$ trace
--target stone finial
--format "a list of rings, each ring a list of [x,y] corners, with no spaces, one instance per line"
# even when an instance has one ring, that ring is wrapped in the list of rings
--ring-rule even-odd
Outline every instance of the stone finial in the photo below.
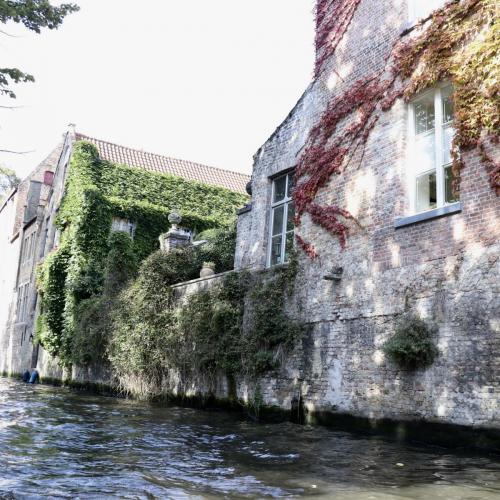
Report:
[[[191,233],[178,227],[183,218],[177,212],[173,211],[168,216],[168,220],[172,226],[167,233],[161,234],[159,238],[161,250],[168,252],[175,248],[182,247],[191,244]]]
[[[171,224],[172,225],[171,230],[176,230],[178,229],[178,225],[181,223],[182,219],[181,215],[174,211],[172,211],[168,216],[168,220]]]

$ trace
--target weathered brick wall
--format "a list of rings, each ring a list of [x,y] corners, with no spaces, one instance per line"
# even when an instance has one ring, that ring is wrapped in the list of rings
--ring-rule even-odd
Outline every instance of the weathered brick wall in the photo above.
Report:
[[[12,199],[11,206],[0,210],[0,232],[5,239],[3,244],[1,257],[5,265],[0,266],[0,276],[9,284],[2,288],[0,323],[0,372],[20,373],[27,369],[33,368],[36,363],[36,352],[33,342],[37,301],[36,278],[36,266],[43,253],[45,231],[41,229],[44,224],[44,209],[51,192],[51,187],[43,183],[46,171],[55,171],[64,145],[60,143],[21,183]],[[18,303],[19,286],[28,284],[26,311],[24,318],[19,318]],[[26,237],[33,235],[31,258],[22,259],[23,247],[26,243]],[[11,238],[15,233],[16,239]]]
[[[319,249],[320,257],[313,262],[300,253],[300,267],[292,303],[298,304],[302,320],[311,325],[311,332],[288,358],[281,372],[260,382],[265,402],[290,410],[292,399],[300,395],[309,410],[347,413],[372,418],[421,419],[500,428],[500,261],[499,256],[500,202],[488,185],[487,175],[476,156],[466,153],[461,188],[462,212],[396,229],[395,220],[406,213],[408,206],[406,169],[407,107],[398,101],[391,110],[383,115],[370,136],[362,163],[355,162],[318,194],[320,203],[334,203],[346,208],[359,220],[361,227],[352,226],[346,249],[342,250],[337,240],[304,217],[300,232]],[[382,67],[393,43],[407,22],[407,6],[405,0],[362,0],[350,27],[322,76],[311,84],[288,117],[256,154],[252,179],[252,209],[241,214],[238,223],[238,241],[235,262],[236,269],[263,269],[266,263],[271,185],[270,176],[295,166],[302,151],[309,132],[329,100],[343,92],[353,81]],[[413,372],[401,370],[385,358],[381,346],[393,334],[398,317],[409,310],[435,322],[440,326],[436,341],[441,354],[430,368]],[[186,295],[210,286],[220,278],[183,283],[175,288],[175,297],[181,302]],[[194,393],[207,390],[194,381],[189,388],[179,388],[174,374],[164,387],[165,392]],[[41,352],[38,367],[52,376],[61,377],[62,373],[50,358]],[[241,399],[251,399],[256,385],[240,379],[237,390]],[[339,283],[325,280],[324,275],[337,265],[344,269]],[[75,369],[73,378],[94,380],[97,374]],[[227,396],[227,385],[222,376],[216,395]],[[490,153],[498,158],[498,149]]]
[[[280,375],[262,385],[266,402],[289,408],[292,398],[300,393],[309,409],[336,411],[371,417],[415,418],[500,427],[499,401],[500,397],[500,262],[499,258],[500,200],[490,188],[486,172],[475,154],[465,154],[461,188],[462,212],[396,229],[395,219],[407,213],[408,201],[406,170],[407,106],[399,101],[391,110],[383,115],[368,139],[362,164],[356,161],[340,176],[335,177],[317,196],[321,204],[334,203],[349,210],[360,221],[361,229],[353,224],[346,249],[342,251],[337,240],[304,217],[299,232],[317,247],[321,257],[313,262],[301,254],[296,300],[302,304],[303,320],[312,324],[313,332],[295,352]],[[407,21],[406,2],[394,0],[362,0],[350,27],[323,75],[311,85],[292,112],[256,155],[252,179],[252,211],[240,216],[236,265],[240,268],[261,268],[266,265],[271,176],[296,164],[310,129],[329,100],[343,91],[356,80],[383,66],[386,57]],[[393,332],[398,317],[409,310],[440,325],[437,341],[441,355],[430,368],[413,373],[400,370],[384,357],[381,346]],[[343,279],[338,283],[323,280],[323,276],[336,265],[343,268]],[[498,148],[490,153],[499,158]]]

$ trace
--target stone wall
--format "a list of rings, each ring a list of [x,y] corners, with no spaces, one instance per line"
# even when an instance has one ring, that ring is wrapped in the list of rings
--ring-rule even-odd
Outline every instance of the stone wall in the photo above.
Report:
[[[6,372],[11,371],[10,361],[12,358],[12,351],[13,347],[8,329],[8,324],[14,305],[10,300],[14,295],[16,284],[18,259],[20,242],[19,237],[12,239],[12,229],[15,224],[17,195],[13,194],[0,206],[0,232],[3,236],[0,240],[0,335],[0,372]]]
[[[337,240],[305,217],[298,231],[319,250],[320,257],[313,261],[301,253],[295,300],[301,305],[302,320],[312,325],[312,333],[295,352],[280,375],[262,383],[265,402],[290,409],[291,400],[300,394],[310,411],[331,411],[376,418],[421,419],[469,425],[500,427],[500,285],[499,237],[500,233],[500,201],[489,185],[487,173],[474,154],[464,154],[459,213],[396,228],[395,222],[408,213],[406,158],[408,111],[404,102],[397,102],[391,110],[383,115],[368,139],[362,164],[357,162],[320,191],[317,199],[320,204],[335,204],[346,209],[358,219],[360,226],[352,225],[346,249],[342,250]],[[308,133],[329,100],[355,81],[383,65],[392,44],[407,23],[406,2],[391,0],[375,2],[363,0],[350,27],[323,75],[309,87],[289,116],[256,154],[252,178],[252,209],[239,215],[236,268],[263,269],[266,265],[272,176],[295,166],[304,146]],[[394,331],[397,319],[406,312],[413,312],[439,326],[436,341],[441,354],[428,370],[408,372],[399,369],[385,358],[381,347]],[[343,267],[341,282],[326,281],[324,277],[334,267]],[[498,147],[490,153],[498,159],[500,151]]]
[[[500,243],[500,202],[489,186],[487,175],[477,156],[465,153],[459,212],[397,228],[396,221],[408,212],[406,153],[408,111],[404,102],[397,102],[393,108],[383,115],[368,139],[363,161],[332,180],[319,194],[320,203],[335,203],[348,209],[360,222],[360,227],[352,225],[346,248],[342,250],[338,241],[306,218],[298,231],[317,247],[321,257],[313,261],[299,252],[299,270],[292,303],[299,306],[290,311],[311,327],[310,332],[289,356],[280,372],[258,382],[266,404],[290,410],[293,399],[301,398],[309,412],[330,412],[364,417],[432,421],[500,429]],[[353,81],[382,66],[392,44],[407,23],[407,4],[401,0],[362,0],[350,27],[323,75],[311,84],[288,117],[256,154],[252,179],[252,204],[239,215],[235,269],[262,270],[266,265],[272,176],[295,166],[311,129],[329,100],[343,92]],[[425,370],[403,371],[385,357],[381,346],[393,334],[398,319],[407,312],[415,313],[440,327],[435,340],[440,352],[434,364]],[[189,294],[211,286],[221,278],[217,276],[174,286],[174,295],[179,302]],[[166,393],[190,395],[209,391],[194,381],[187,387],[179,387],[173,374],[161,389]],[[37,363],[42,375],[60,377],[65,375],[43,351]],[[81,381],[107,381],[109,374],[75,368],[71,377]],[[251,400],[257,385],[240,379],[237,383],[237,394],[244,401]],[[334,266],[344,269],[340,282],[323,279]],[[228,397],[228,384],[222,375],[216,389],[216,396]],[[490,153],[498,158],[500,153],[498,148]]]
[[[0,315],[0,372],[20,373],[35,367],[37,363],[38,348],[34,345],[35,323],[38,300],[36,285],[36,266],[45,254],[46,231],[45,208],[53,191],[52,178],[45,172],[55,172],[60,161],[64,143],[60,143],[20,184],[6,205],[0,208],[0,233],[4,238],[1,250],[2,261],[0,265],[0,275],[2,281]],[[62,183],[56,189],[62,191]],[[21,287],[26,288],[20,295]],[[21,298],[25,301],[23,306]]]

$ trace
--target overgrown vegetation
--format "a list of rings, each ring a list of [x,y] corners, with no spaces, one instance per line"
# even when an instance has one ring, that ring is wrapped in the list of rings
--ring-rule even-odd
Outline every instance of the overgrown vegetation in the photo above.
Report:
[[[183,218],[182,224],[198,233],[211,229],[210,243],[183,257],[171,256],[184,260],[185,267],[173,266],[171,279],[181,281],[197,277],[203,261],[215,261],[217,273],[232,268],[229,246],[234,246],[234,225],[235,211],[247,200],[246,196],[221,188],[203,184],[168,175],[152,173],[139,169],[100,161],[97,150],[91,143],[79,142],[74,147],[66,188],[56,222],[61,233],[61,244],[43,263],[39,272],[39,285],[42,313],[37,326],[37,338],[52,355],[57,356],[63,364],[95,362],[98,354],[102,357],[104,339],[109,326],[106,319],[114,306],[117,293],[127,280],[133,278],[136,266],[159,247],[158,236],[169,229],[168,215],[173,210],[179,211]],[[127,219],[136,225],[134,237],[110,235],[112,217]]]
[[[190,253],[182,250],[170,254],[156,253],[143,262],[137,278],[120,296],[118,307],[113,312],[113,324],[110,349],[110,358],[113,370],[123,380],[142,381],[127,387],[138,395],[151,396],[160,388],[161,382],[176,373],[181,384],[197,380],[211,389],[217,374],[223,373],[231,379],[240,376],[255,378],[279,367],[285,353],[293,347],[304,332],[304,327],[286,313],[287,292],[293,287],[295,268],[291,267],[264,274],[231,273],[209,289],[191,294],[179,305],[178,299],[173,300],[172,282],[173,268],[184,269]]]
[[[397,323],[395,334],[385,344],[383,348],[385,352],[399,367],[412,370],[420,368],[424,368],[432,364],[438,355],[438,350],[433,341],[433,337],[437,331],[436,326],[427,324],[426,322],[414,315],[406,315]]]

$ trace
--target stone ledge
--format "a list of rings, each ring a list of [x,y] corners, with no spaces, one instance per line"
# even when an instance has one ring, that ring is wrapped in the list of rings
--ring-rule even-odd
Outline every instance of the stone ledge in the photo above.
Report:
[[[217,278],[219,278],[225,275],[235,272],[234,270],[230,270],[222,273],[215,274],[211,276],[201,278],[197,278],[192,280],[179,283],[172,285],[171,284],[171,288],[177,288],[193,284],[200,282],[211,280]]]
[[[240,209],[236,211],[238,216],[249,212],[252,210],[252,205],[250,202]]]
[[[448,205],[424,212],[409,216],[395,219],[394,225],[395,229],[426,221],[435,219],[443,216],[450,215],[461,212],[462,208],[460,201],[452,204]]]

